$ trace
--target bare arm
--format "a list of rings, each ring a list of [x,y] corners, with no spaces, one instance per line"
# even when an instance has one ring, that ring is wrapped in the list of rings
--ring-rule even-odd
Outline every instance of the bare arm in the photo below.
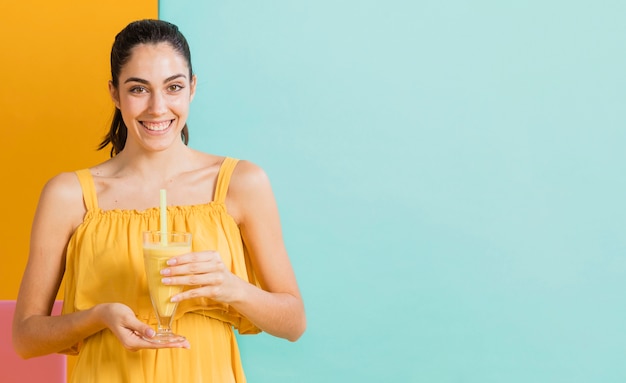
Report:
[[[234,211],[238,220],[245,246],[249,254],[255,271],[263,290],[249,284],[242,289],[242,294],[231,304],[242,314],[263,330],[271,334],[295,341],[305,332],[306,323],[304,307],[295,276],[283,239],[278,210],[269,180],[264,171],[255,165],[242,160],[238,165],[232,179],[229,194],[235,206]]]
[[[278,211],[268,178],[263,170],[250,162],[240,161],[233,173],[226,202],[229,211],[239,225],[244,244],[262,288],[257,287],[238,278],[227,269],[216,252],[208,251],[187,254],[170,260],[170,267],[161,272],[168,277],[162,281],[166,284],[200,286],[177,295],[172,299],[179,300],[203,296],[229,304],[262,330],[270,334],[293,341],[297,340],[305,331],[306,321],[303,303],[292,267],[283,241]]]
[[[15,350],[23,357],[31,357],[67,349],[79,341],[86,335],[98,330],[97,326],[88,314],[73,315],[71,319],[60,317],[49,317],[51,308],[58,291],[64,273],[65,259],[65,250],[70,237],[75,228],[81,221],[85,211],[82,202],[82,194],[76,177],[66,172],[50,180],[43,189],[32,226],[29,257],[20,288],[14,320],[13,333]]]
[[[136,347],[132,340],[138,337],[134,331],[148,331],[148,327],[137,320],[133,312],[126,306],[119,304],[98,305],[88,310],[61,316],[50,317],[52,307],[65,271],[65,251],[70,238],[77,226],[82,222],[85,212],[80,185],[75,175],[71,173],[64,173],[50,180],[42,192],[32,227],[29,257],[20,288],[14,319],[13,330],[14,347],[19,355],[26,358],[67,350],[87,337],[107,327],[111,328],[128,348]]]

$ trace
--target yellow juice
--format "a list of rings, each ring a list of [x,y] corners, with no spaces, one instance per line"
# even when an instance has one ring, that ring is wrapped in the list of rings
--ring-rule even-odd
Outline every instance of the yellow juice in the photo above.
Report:
[[[164,285],[160,280],[164,277],[159,273],[162,269],[167,267],[166,262],[169,258],[179,255],[191,252],[191,246],[187,243],[169,243],[165,246],[158,243],[151,244],[144,244],[143,248],[145,268],[149,291],[153,305],[161,317],[168,317],[172,316],[176,308],[177,304],[170,301],[172,296],[182,291],[183,286]]]

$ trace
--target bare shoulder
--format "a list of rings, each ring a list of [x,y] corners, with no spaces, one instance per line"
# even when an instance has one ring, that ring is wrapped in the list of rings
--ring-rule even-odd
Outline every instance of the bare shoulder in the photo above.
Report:
[[[68,219],[72,226],[78,225],[84,216],[85,211],[85,207],[83,202],[82,189],[75,173],[69,172],[65,172],[57,175],[49,180],[43,188],[40,198],[38,210],[46,209],[46,211],[58,213],[60,218]]]
[[[260,204],[267,205],[267,204],[274,205],[274,199],[269,178],[265,170],[255,163],[245,160],[240,160],[234,169],[228,189],[227,202],[230,213],[239,223],[244,220],[247,212]]]
[[[247,189],[265,185],[269,186],[269,179],[264,169],[252,162],[247,160],[239,160],[232,175],[230,188],[240,191],[244,191]]]
[[[66,173],[61,173],[50,179],[45,185],[43,189],[42,196],[53,199],[59,202],[63,202],[82,201],[82,190],[76,174],[71,172],[64,172]]]

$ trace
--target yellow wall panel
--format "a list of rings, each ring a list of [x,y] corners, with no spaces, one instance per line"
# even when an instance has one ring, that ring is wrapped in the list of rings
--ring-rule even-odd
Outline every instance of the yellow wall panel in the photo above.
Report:
[[[0,1],[0,33],[2,44],[0,52],[0,71],[3,77],[0,95],[0,108],[2,136],[0,158],[2,182],[0,188],[0,231],[4,240],[0,250],[0,299],[15,299],[28,255],[30,228],[40,191],[47,180],[60,172],[85,168],[108,158],[108,150],[96,152],[98,143],[107,130],[114,107],[108,96],[107,83],[110,77],[109,53],[115,34],[129,22],[136,19],[158,17],[158,0],[100,0],[96,1],[60,0],[32,0],[28,1]]]
[[[82,1],[60,0],[54,1],[33,0],[29,1],[0,1],[0,33],[2,44],[0,52],[0,71],[3,75],[3,90],[0,94],[0,108],[2,140],[0,158],[2,182],[0,188],[0,232],[5,240],[0,248],[0,299],[16,299],[21,278],[28,256],[30,229],[39,194],[46,181],[60,172],[87,167],[108,158],[108,151],[95,151],[99,141],[107,130],[112,115],[113,105],[108,96],[107,83],[110,78],[109,53],[115,34],[129,22],[138,18],[158,18],[158,0],[102,0]],[[68,373],[73,370],[75,359],[71,356],[68,360]]]

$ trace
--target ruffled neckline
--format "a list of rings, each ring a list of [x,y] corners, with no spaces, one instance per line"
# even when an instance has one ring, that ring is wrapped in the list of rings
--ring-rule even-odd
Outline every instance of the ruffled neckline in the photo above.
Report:
[[[211,201],[211,202],[199,204],[170,206],[167,207],[167,212],[177,214],[195,212],[208,209],[222,210],[226,213],[226,208],[224,202]],[[152,207],[143,210],[133,209],[115,209],[105,210],[98,208],[87,212],[90,213],[104,216],[111,215],[132,215],[145,216],[160,215],[160,207]]]

